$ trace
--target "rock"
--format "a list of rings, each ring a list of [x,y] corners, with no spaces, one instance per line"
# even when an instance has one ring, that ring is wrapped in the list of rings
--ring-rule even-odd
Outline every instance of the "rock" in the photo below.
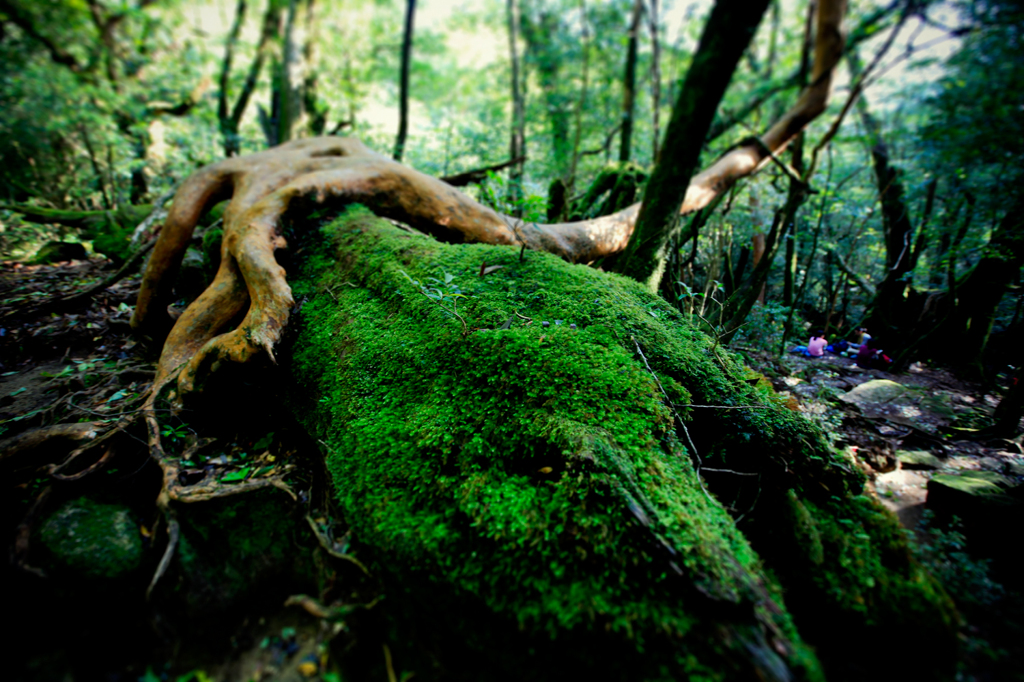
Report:
[[[989,471],[962,471],[958,474],[935,474],[928,483],[928,507],[939,516],[957,516],[963,519],[979,516],[987,516],[991,513],[1000,514],[1022,506],[1019,496],[1015,496],[1014,485],[1011,480],[997,473]]]
[[[898,450],[895,454],[903,469],[940,469],[943,465],[942,460],[926,450]]]
[[[870,405],[889,402],[902,396],[907,390],[898,383],[893,381],[876,379],[860,384],[839,398],[846,402],[860,405],[865,404]]]
[[[65,261],[76,260],[84,260],[88,258],[87,252],[83,244],[57,241],[51,241],[42,246],[31,260],[31,264],[46,264]]]
[[[66,572],[81,578],[110,580],[124,578],[141,566],[143,547],[139,528],[130,509],[123,505],[103,504],[85,497],[65,503],[42,523],[39,533],[39,540],[49,555],[46,567],[57,572]]]
[[[212,280],[210,265],[204,252],[194,247],[189,247],[184,254],[175,284],[175,291],[178,296],[189,301],[193,300],[207,288]]]
[[[190,628],[217,628],[223,615],[257,597],[283,599],[287,594],[315,589],[311,563],[312,552],[295,543],[293,528],[296,522],[296,505],[283,493],[275,488],[252,493],[227,497],[183,507],[179,512],[180,533],[179,546],[166,579],[160,584],[155,595],[172,612],[203,625],[189,625]]]
[[[992,558],[997,580],[1019,581],[1019,545],[1014,540],[1016,531],[1024,524],[1024,484],[1015,484],[1013,480],[992,471],[962,471],[960,475],[935,474],[928,484],[927,508],[934,513],[939,525],[949,523],[955,518],[960,520],[972,554]]]

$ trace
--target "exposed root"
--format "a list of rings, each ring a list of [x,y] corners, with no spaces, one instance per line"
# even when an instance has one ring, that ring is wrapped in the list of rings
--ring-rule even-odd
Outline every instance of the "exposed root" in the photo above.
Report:
[[[82,422],[84,423],[60,424],[34,429],[10,438],[0,443],[0,468],[24,468],[28,466],[39,466],[46,462],[34,462],[35,458],[45,458],[49,461],[52,457],[54,449],[65,447],[69,444],[96,439],[100,434],[101,422]]]
[[[132,415],[121,420],[116,424],[84,445],[72,451],[64,461],[58,464],[52,464],[48,466],[47,471],[55,479],[68,481],[80,479],[89,474],[102,469],[111,458],[114,453],[114,448],[108,443],[115,437],[125,432],[127,428],[133,424],[135,419]],[[62,473],[86,453],[94,450],[106,444],[103,455],[91,465],[73,474],[66,474]]]
[[[33,526],[36,518],[48,500],[52,490],[51,486],[47,486],[40,492],[27,513],[18,526],[16,533],[15,542],[11,551],[11,560],[14,565],[22,570],[40,577],[46,577],[45,572],[38,568],[33,567],[27,564]]]
[[[304,594],[289,596],[285,602],[284,606],[298,606],[302,608],[311,615],[322,620],[333,620],[336,614],[331,608],[325,606],[315,599]]]
[[[307,515],[306,520],[317,538],[321,546],[330,556],[350,562],[357,566],[365,575],[370,576],[370,573],[363,563],[354,557],[341,551],[333,540],[319,528],[319,526],[311,516]]]
[[[26,317],[46,312],[52,309],[69,307],[87,300],[96,294],[109,288],[131,274],[156,243],[155,237],[130,255],[117,271],[98,282],[75,292],[55,295],[32,305],[21,307],[15,310],[18,316]]]
[[[179,524],[172,510],[169,507],[163,506],[162,511],[168,524],[168,543],[160,562],[151,580],[146,592],[146,599],[149,600],[157,584],[166,572],[174,555],[180,536],[180,529]]]
[[[112,447],[108,447],[101,456],[100,458],[87,467],[73,474],[62,474],[57,471],[58,468],[62,468],[75,459],[76,455],[73,453],[72,457],[66,462],[51,470],[50,474],[54,479],[64,481],[73,481],[81,479],[90,474],[103,469],[110,461],[115,451]]]

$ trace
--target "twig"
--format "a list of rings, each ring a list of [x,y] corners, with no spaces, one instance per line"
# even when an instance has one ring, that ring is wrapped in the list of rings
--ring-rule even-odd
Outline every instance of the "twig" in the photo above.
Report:
[[[390,650],[387,644],[382,644],[388,678],[389,682],[398,682],[394,669]]]
[[[487,166],[453,175],[441,177],[440,180],[452,186],[459,187],[481,182],[487,177],[487,173],[499,171],[512,166],[520,164],[526,161],[527,157],[525,155],[514,159],[500,163]]]
[[[365,575],[370,576],[368,569],[356,558],[348,554],[341,552],[334,548],[334,543],[331,538],[321,531],[314,519],[310,516],[306,515],[306,520],[313,531],[322,548],[331,556],[340,559],[348,561],[356,565]]]
[[[664,396],[670,409],[683,430],[689,444],[694,457],[696,460],[696,471],[698,483],[702,491],[709,501],[715,502],[704,486],[703,481],[700,475],[702,461],[685,424],[676,411],[674,406],[671,400],[654,371],[650,366],[647,359],[635,338],[631,336],[636,348],[646,367]]]
[[[729,469],[724,469],[703,467],[702,471],[709,471],[719,473],[727,473],[740,476],[760,476],[759,472],[741,472]]]
[[[99,282],[74,293],[66,294],[59,294],[48,298],[34,305],[19,309],[15,309],[19,316],[33,315],[48,310],[49,308],[72,304],[91,297],[95,294],[112,286],[125,277],[144,255],[152,249],[156,242],[155,238],[145,244],[130,256],[116,272]],[[13,310],[5,316],[14,315]]]
[[[172,510],[164,507],[163,511],[168,523],[168,543],[160,562],[151,580],[146,592],[146,599],[149,600],[156,585],[161,578],[166,572],[172,559],[179,540],[180,530],[178,522]]]
[[[771,405],[751,405],[733,406],[711,405],[687,404],[681,404],[674,407],[692,407],[697,408],[720,409],[770,409]]]

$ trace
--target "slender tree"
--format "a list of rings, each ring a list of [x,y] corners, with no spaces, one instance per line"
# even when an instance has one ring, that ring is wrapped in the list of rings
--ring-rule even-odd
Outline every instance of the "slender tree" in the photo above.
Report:
[[[660,66],[660,47],[658,9],[658,0],[650,0],[649,23],[651,42],[651,64],[650,71],[652,110],[652,160],[656,161],[658,157],[660,134],[661,81]]]
[[[271,0],[266,7],[261,24],[261,30],[255,53],[247,71],[241,90],[233,105],[230,104],[230,75],[233,65],[234,56],[247,8],[246,0],[239,0],[236,10],[235,19],[228,37],[219,80],[218,105],[218,118],[223,141],[225,156],[237,155],[240,151],[240,142],[239,131],[242,119],[254,94],[269,51],[275,37],[279,32],[282,10],[282,0]]]
[[[520,159],[525,156],[525,103],[520,81],[520,62],[518,42],[518,31],[520,23],[520,12],[518,0],[507,0],[506,6],[511,74],[511,87],[512,109],[510,132],[510,160]],[[509,173],[510,198],[516,218],[522,216],[522,182],[524,161],[520,161],[512,166]]]
[[[628,32],[627,51],[623,84],[623,102],[621,128],[621,138],[619,154],[619,161],[625,162],[630,160],[632,135],[634,122],[636,69],[640,26],[644,7],[644,0],[635,0]]]
[[[409,73],[413,39],[415,8],[415,0],[407,0],[404,31],[401,54],[399,106],[399,127],[393,157],[397,161],[402,161],[406,144],[408,129],[408,123]]]

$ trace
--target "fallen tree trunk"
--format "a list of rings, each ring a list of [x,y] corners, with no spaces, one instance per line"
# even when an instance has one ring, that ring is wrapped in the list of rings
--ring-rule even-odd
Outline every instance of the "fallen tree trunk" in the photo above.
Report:
[[[152,213],[154,206],[149,204],[137,205],[127,204],[115,210],[77,211],[51,209],[24,204],[0,204],[0,209],[10,210],[21,214],[22,219],[39,224],[57,224],[82,230],[82,237],[92,241],[95,249],[117,263],[121,263],[130,256],[132,248],[129,241],[136,226]]]
[[[568,672],[611,679],[822,679],[821,659],[833,679],[858,678],[855,652],[892,637],[942,653],[924,661],[929,679],[952,678],[956,615],[941,588],[915,563],[896,519],[862,493],[863,475],[828,446],[816,428],[784,407],[767,388],[748,383],[749,372],[661,300],[630,280],[567,264],[544,253],[520,258],[519,248],[443,244],[387,225],[362,209],[352,209],[304,246],[307,262],[293,282],[299,306],[296,335],[281,358],[292,380],[291,408],[324,449],[341,513],[387,587],[390,616],[417,635],[454,679],[561,679]]]

